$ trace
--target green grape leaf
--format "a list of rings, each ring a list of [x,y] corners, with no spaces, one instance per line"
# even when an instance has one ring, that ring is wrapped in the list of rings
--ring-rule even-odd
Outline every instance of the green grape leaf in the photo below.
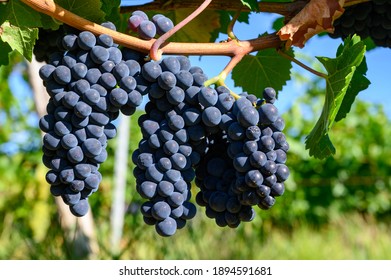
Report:
[[[82,1],[68,0],[56,0],[54,1],[62,7],[84,18],[94,22],[99,23],[103,22],[105,17],[105,13],[101,10],[101,6],[102,4],[100,0],[86,0]]]
[[[28,60],[31,61],[32,57],[32,53],[33,47],[38,36],[38,28],[31,28],[23,26],[21,27],[13,26],[10,22],[6,21],[1,27],[2,31],[0,37],[3,42],[7,42],[12,49],[12,50],[16,50],[21,54]]]
[[[358,36],[353,36],[353,38],[347,38],[339,50],[338,50],[336,58],[318,57],[317,58],[324,66],[328,74],[326,80],[326,94],[323,109],[321,115],[316,124],[306,139],[306,149],[309,149],[309,154],[317,158],[322,159],[335,154],[336,150],[331,141],[329,136],[329,132],[338,115],[339,111],[342,108],[342,112],[346,112],[346,108],[342,107],[343,101],[352,82],[355,73],[357,69],[363,61],[366,49],[365,45]]]
[[[350,111],[351,107],[354,102],[357,95],[362,91],[368,88],[371,83],[365,76],[367,71],[367,66],[365,56],[361,63],[357,68],[353,75],[351,83],[350,83],[340,109],[337,114],[335,121],[337,122],[345,118]]]
[[[102,4],[101,9],[105,14],[105,20],[113,22],[116,26],[119,26],[120,16],[119,9],[121,2],[120,0],[102,0],[101,2]]]
[[[0,20],[1,24],[0,28],[0,37],[5,47],[2,51],[0,62],[1,66],[8,62],[7,56],[12,50],[16,50],[23,55],[26,59],[30,61],[32,57],[32,51],[38,35],[38,28],[41,27],[57,29],[59,25],[50,17],[34,10],[20,1],[11,0],[5,5],[0,5]]]
[[[243,5],[248,7],[250,10],[255,11],[259,11],[258,1],[256,0],[241,0],[241,1]]]
[[[232,72],[232,78],[236,86],[242,87],[244,91],[261,97],[264,87],[272,87],[277,91],[281,90],[282,88],[291,77],[290,72],[292,66],[290,61],[284,58],[274,49],[267,49],[259,51],[256,55],[246,55],[235,67]],[[288,54],[293,56],[293,52],[289,50]],[[252,79],[248,77],[254,77]]]

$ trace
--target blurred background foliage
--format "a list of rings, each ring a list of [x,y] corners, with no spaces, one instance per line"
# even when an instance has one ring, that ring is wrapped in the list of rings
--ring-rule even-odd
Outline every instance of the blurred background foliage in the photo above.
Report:
[[[284,194],[269,211],[257,210],[257,215],[253,222],[240,225],[238,229],[220,228],[204,215],[204,209],[198,208],[197,216],[172,238],[163,238],[157,235],[154,229],[144,224],[138,208],[142,201],[135,189],[135,183],[132,173],[131,153],[136,147],[141,136],[137,123],[137,117],[142,111],[131,117],[129,160],[127,179],[126,204],[127,210],[120,254],[112,255],[110,247],[110,212],[113,185],[114,155],[117,140],[111,140],[108,147],[109,158],[101,167],[103,180],[98,192],[90,200],[100,249],[98,259],[391,259],[390,222],[391,200],[391,121],[384,112],[382,106],[363,102],[358,100],[347,118],[335,125],[330,136],[336,146],[337,154],[325,160],[310,158],[304,146],[304,141],[322,108],[324,81],[316,80],[301,80],[306,86],[306,94],[296,100],[290,109],[284,113],[286,132],[291,147],[288,162],[291,172]],[[41,138],[32,95],[28,91],[18,95],[9,88],[9,81],[13,71],[18,71],[28,84],[26,70],[28,65],[17,56],[12,56],[11,66],[0,67],[0,259],[75,259],[72,248],[66,243],[58,219],[58,213],[45,178],[46,169],[41,162],[40,142]],[[198,189],[193,185],[193,200]]]

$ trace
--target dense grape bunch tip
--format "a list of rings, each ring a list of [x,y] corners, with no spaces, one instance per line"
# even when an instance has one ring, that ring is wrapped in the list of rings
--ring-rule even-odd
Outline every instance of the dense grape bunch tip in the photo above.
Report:
[[[139,85],[136,80],[140,76],[141,60],[126,59],[122,54],[132,52],[134,57],[141,57],[142,55],[128,49],[120,49],[110,36],[106,35],[97,36],[87,31],[80,32],[61,28],[49,56],[45,65],[40,68],[39,74],[50,97],[47,107],[47,113],[40,121],[40,128],[44,132],[43,143],[43,163],[49,168],[46,179],[54,196],[60,196],[69,207],[72,214],[78,217],[84,216],[88,211],[89,207],[88,200],[89,196],[98,190],[102,177],[99,171],[99,167],[107,158],[107,141],[115,137],[116,129],[112,122],[118,117],[120,112],[126,115],[133,114],[142,101],[142,94],[137,90]],[[101,25],[114,29],[113,23],[107,22]]]

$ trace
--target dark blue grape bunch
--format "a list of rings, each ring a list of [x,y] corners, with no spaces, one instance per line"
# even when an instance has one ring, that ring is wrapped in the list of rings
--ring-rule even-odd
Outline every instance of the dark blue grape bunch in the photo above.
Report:
[[[285,125],[284,120],[279,116],[278,111],[274,104],[276,100],[276,93],[273,88],[266,88],[263,92],[263,98],[259,99],[254,95],[243,93],[234,99],[226,87],[217,87],[219,95],[217,106],[222,114],[219,126],[221,132],[209,136],[209,145],[205,156],[196,167],[196,183],[200,190],[196,197],[197,204],[206,207],[206,216],[215,219],[217,225],[222,226],[237,227],[241,221],[251,221],[255,215],[253,205],[265,210],[273,206],[276,198],[284,193],[284,183],[289,175],[289,168],[285,165],[289,146],[282,131]],[[216,140],[216,134],[220,136]]]
[[[335,29],[333,34],[329,34],[330,37],[335,38],[345,38],[351,35],[356,34],[363,38],[371,37],[374,43],[378,46],[391,48],[391,1],[387,0],[374,0],[367,2],[357,4],[346,8],[342,16],[335,20],[334,25]]]
[[[167,17],[161,14],[155,14],[150,20],[146,13],[142,11],[139,10],[132,12],[132,13],[128,20],[128,28],[134,32],[138,34],[138,37],[145,40],[149,40],[153,38],[157,35],[162,35],[170,30],[174,27],[173,22]]]
[[[237,194],[241,204],[252,206],[256,205],[263,209],[269,209],[275,204],[275,197],[282,195],[284,191],[284,183],[287,179],[289,175],[289,169],[285,164],[289,147],[285,136],[282,131],[285,125],[284,120],[279,116],[278,111],[274,104],[277,96],[273,88],[266,88],[263,93],[263,99],[257,100],[251,95],[244,96],[236,100],[230,115],[232,119],[226,130],[229,142],[228,151],[229,157],[233,160],[233,164],[237,175],[233,191]]]
[[[205,213],[208,218],[214,219],[217,225],[221,227],[227,226],[231,228],[235,228],[239,226],[241,222],[248,222],[253,220],[255,216],[255,211],[250,205],[242,205],[237,195],[233,191],[236,180],[236,171],[230,158],[227,153],[229,143],[227,139],[227,135],[223,133],[213,134],[210,140],[208,150],[195,169],[196,174],[195,183],[200,190],[196,196],[196,201],[198,205],[205,208]]]
[[[47,107],[47,113],[40,121],[40,128],[45,133],[43,139],[43,163],[50,169],[46,175],[46,180],[51,186],[51,193],[55,196],[61,196],[63,200],[70,208],[71,213],[79,217],[85,215],[89,209],[88,196],[97,191],[102,178],[98,168],[107,158],[107,141],[115,137],[116,131],[113,121],[122,113],[131,116],[142,101],[144,87],[136,81],[141,78],[141,65],[135,60],[124,60],[118,45],[114,43],[112,37],[105,35],[96,36],[88,31],[74,33],[68,33],[62,37],[61,44],[63,51],[57,52],[50,56],[49,63],[40,68],[39,72],[50,98]],[[108,22],[101,24],[112,29],[116,29],[112,23]]]
[[[137,182],[137,191],[146,200],[141,209],[145,222],[150,225],[155,225],[156,231],[163,236],[171,236],[179,229],[184,227],[187,220],[193,218],[196,212],[195,206],[190,202],[191,194],[191,183],[195,177],[194,168],[199,162],[207,147],[207,136],[216,131],[221,118],[221,114],[214,115],[210,109],[217,103],[217,92],[202,85],[208,79],[200,68],[191,66],[189,59],[183,56],[173,57],[166,57],[159,62],[151,61],[144,64],[141,72],[144,79],[147,83],[149,101],[146,105],[146,114],[140,117],[139,123],[143,137],[138,148],[133,155],[133,160],[136,165],[134,172]]]

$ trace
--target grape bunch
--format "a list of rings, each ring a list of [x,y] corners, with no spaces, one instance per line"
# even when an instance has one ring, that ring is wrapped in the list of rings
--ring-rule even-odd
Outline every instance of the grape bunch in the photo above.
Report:
[[[136,60],[123,60],[122,53],[111,37],[107,35],[96,36],[89,31],[82,32],[65,34],[60,41],[62,51],[57,51],[51,54],[48,63],[40,68],[39,74],[50,97],[47,107],[47,114],[40,119],[40,128],[45,133],[43,139],[43,162],[49,169],[46,175],[46,180],[51,186],[51,193],[55,196],[60,196],[69,207],[72,214],[79,217],[85,215],[89,208],[88,197],[98,189],[102,177],[99,171],[99,167],[107,158],[107,141],[116,136],[116,128],[113,123],[121,111],[125,115],[132,115],[141,103],[143,96],[139,89],[141,84],[137,82],[140,78],[141,65]],[[116,29],[112,23],[108,22],[101,25],[109,28]]]
[[[205,106],[219,110],[209,104],[208,98],[217,99],[217,94],[213,89],[204,87],[203,83],[208,79],[199,67],[191,67],[189,59],[183,56],[177,57],[167,57],[159,62],[151,61],[144,64],[141,72],[145,80],[149,81],[149,101],[146,106],[146,113],[139,118],[139,123],[143,137],[138,148],[133,155],[133,160],[136,165],[134,172],[136,178],[137,190],[142,197],[146,199],[141,208],[144,220],[148,225],[155,225],[156,231],[163,236],[173,235],[177,229],[183,228],[188,220],[194,217],[196,213],[196,207],[190,202],[191,194],[191,183],[195,177],[194,166],[198,164],[207,146],[206,137],[210,126],[216,126],[221,119],[212,120],[214,115],[207,110]]]
[[[275,197],[281,196],[285,190],[284,183],[289,175],[289,170],[285,163],[289,146],[283,133],[284,121],[278,114],[278,110],[274,105],[276,98],[276,92],[271,88],[266,88],[263,93],[263,99],[259,99],[253,95],[243,94],[236,100],[225,104],[220,125],[223,135],[216,142],[212,144],[205,158],[205,162],[196,168],[196,182],[201,191],[197,195],[197,203],[201,206],[206,206],[206,216],[215,219],[217,225],[221,226],[238,227],[241,221],[251,221],[254,217],[255,213],[252,206],[257,206],[262,209],[267,210],[275,204]],[[220,99],[226,99],[227,89],[219,88]]]
[[[350,35],[356,34],[363,38],[370,37],[378,47],[379,46],[391,48],[391,0],[373,0],[373,1],[362,3],[345,8],[345,11],[341,17],[337,19],[334,23],[335,30],[333,34],[328,35],[333,38],[338,38],[340,37],[345,38]]]
[[[120,114],[132,115],[141,104],[145,95],[148,99],[144,114],[137,120],[143,137],[131,157],[135,167],[132,172],[136,179],[136,190],[143,200],[140,211],[146,224],[153,226],[160,236],[172,236],[196,215],[196,207],[192,200],[192,181],[200,189],[195,198],[195,203],[204,208],[208,218],[215,219],[217,226],[237,228],[241,222],[248,222],[254,219],[255,213],[253,205],[265,210],[273,206],[276,198],[284,193],[284,181],[289,177],[289,168],[285,165],[289,146],[282,131],[285,125],[275,106],[276,92],[271,88],[265,88],[262,99],[248,93],[234,94],[224,86],[212,87],[203,85],[209,79],[200,67],[192,65],[186,56],[167,56],[159,61],[146,60],[145,54],[117,45],[110,36],[104,34],[97,36],[87,31],[76,31],[65,28],[60,30],[48,55],[41,58],[48,63],[38,71],[50,97],[47,107],[47,115],[41,118],[39,125],[44,134],[43,141],[43,162],[48,169],[46,179],[54,196],[60,196],[69,207],[72,214],[78,217],[85,215],[89,209],[88,199],[91,194],[97,191],[102,178],[98,168],[107,158],[107,142],[116,136],[116,128],[113,122]],[[141,39],[149,40],[170,30],[173,26],[172,21],[160,14],[154,15],[150,21],[143,11],[134,11],[129,18],[129,26]],[[109,21],[102,26],[115,30],[115,26]],[[41,45],[37,45],[37,55]]]
[[[63,24],[57,30],[45,29],[41,28],[39,29],[38,38],[33,48],[33,52],[37,61],[42,62],[49,63],[50,55],[62,50],[62,45],[61,40],[65,33],[65,28]]]
[[[241,221],[251,221],[255,214],[252,206],[256,205],[263,209],[268,209],[273,206],[276,197],[284,193],[284,181],[289,177],[289,170],[285,163],[289,146],[283,133],[284,122],[273,104],[276,100],[276,92],[271,88],[265,88],[263,100],[244,92],[236,99],[227,88],[222,86],[215,88],[203,86],[207,78],[200,67],[190,65],[190,61],[185,57],[166,57],[159,62],[151,61],[144,64],[141,70],[141,75],[147,83],[149,101],[146,105],[146,113],[139,118],[139,124],[143,137],[133,155],[133,161],[136,166],[133,172],[136,178],[137,190],[141,197],[146,199],[141,208],[145,224],[154,225],[157,232],[163,236],[171,236],[179,229],[183,228],[188,220],[195,216],[195,208],[191,203],[191,182],[195,179],[200,191],[195,198],[198,205],[206,207],[207,216],[215,219],[219,226],[237,227]]]
[[[229,146],[227,135],[220,134],[211,139],[208,150],[198,166],[196,168],[196,174],[195,183],[200,190],[196,196],[196,201],[198,205],[205,208],[205,213],[208,218],[215,219],[216,224],[221,227],[228,226],[232,228],[239,226],[240,222],[244,222],[253,220],[255,213],[251,206],[241,204],[237,194],[233,192],[234,187],[236,180],[236,171],[233,165],[232,159],[228,155],[227,151]]]
[[[140,39],[149,40],[153,38],[157,35],[162,35],[170,30],[174,27],[173,23],[170,19],[165,16],[161,14],[155,14],[150,20],[147,14],[142,11],[139,10],[132,12],[132,13],[128,20],[128,28],[137,34]]]

